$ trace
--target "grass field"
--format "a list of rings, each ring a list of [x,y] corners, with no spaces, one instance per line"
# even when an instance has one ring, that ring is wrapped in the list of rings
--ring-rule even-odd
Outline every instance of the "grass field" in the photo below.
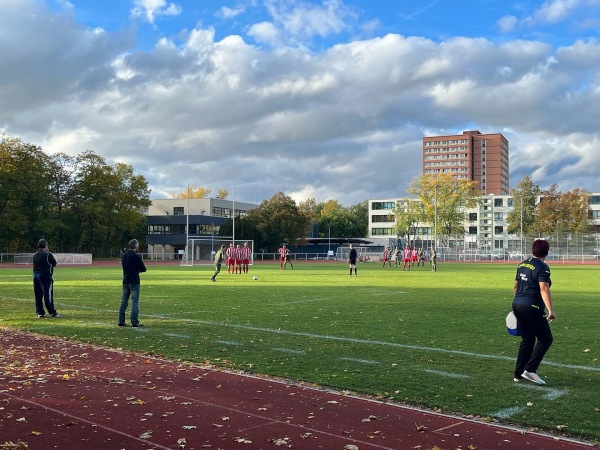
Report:
[[[510,308],[515,265],[440,263],[438,273],[432,273],[428,266],[405,272],[397,268],[382,268],[378,263],[359,264],[359,277],[348,277],[347,264],[335,262],[313,263],[296,262],[294,270],[281,271],[278,264],[256,264],[247,275],[220,274],[216,283],[211,282],[212,267],[149,266],[142,278],[140,317],[146,329],[116,327],[120,294],[121,269],[118,263],[109,267],[59,267],[55,274],[55,302],[62,319],[36,319],[30,269],[0,268],[0,326],[7,326],[101,345],[293,379],[405,403],[422,405],[448,412],[475,415],[595,440],[600,436],[600,358],[598,266],[551,265],[556,318],[552,325],[555,341],[538,372],[548,383],[547,387],[511,381],[519,339],[506,334],[504,319]]]

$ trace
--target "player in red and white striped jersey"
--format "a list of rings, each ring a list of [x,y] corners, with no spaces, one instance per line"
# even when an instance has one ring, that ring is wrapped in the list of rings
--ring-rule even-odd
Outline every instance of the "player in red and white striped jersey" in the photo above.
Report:
[[[243,273],[242,266],[242,250],[240,245],[238,244],[235,249],[235,273]]]
[[[244,273],[248,273],[249,272],[249,268],[250,256],[251,250],[246,241],[241,249],[241,254],[242,266]]]
[[[234,244],[230,243],[229,247],[228,247],[226,252],[227,258],[228,273],[233,273],[233,272],[235,265],[235,251]]]

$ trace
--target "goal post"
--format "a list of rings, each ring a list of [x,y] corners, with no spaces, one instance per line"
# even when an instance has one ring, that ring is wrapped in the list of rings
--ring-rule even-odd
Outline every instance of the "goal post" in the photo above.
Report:
[[[233,243],[234,248],[243,248],[245,243],[250,248],[249,265],[253,265],[254,245],[254,240],[233,240],[230,238],[219,236],[201,236],[195,237],[193,236],[188,238],[187,244],[185,250],[181,263],[182,266],[206,265],[210,265],[214,264],[214,259],[216,252],[220,249],[221,245],[225,245],[226,250]],[[224,263],[227,263],[225,258]]]

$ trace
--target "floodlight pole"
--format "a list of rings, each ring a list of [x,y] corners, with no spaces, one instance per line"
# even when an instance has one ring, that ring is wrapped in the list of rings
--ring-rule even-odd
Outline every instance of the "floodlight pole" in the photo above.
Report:
[[[233,189],[233,194],[232,213],[232,238],[234,245],[235,243],[235,186]]]
[[[188,258],[189,256],[189,221],[190,195],[190,191],[189,184],[188,182],[187,189],[187,198],[186,219],[186,241],[185,248],[186,260],[186,264],[189,264]],[[193,255],[192,258],[193,260]]]

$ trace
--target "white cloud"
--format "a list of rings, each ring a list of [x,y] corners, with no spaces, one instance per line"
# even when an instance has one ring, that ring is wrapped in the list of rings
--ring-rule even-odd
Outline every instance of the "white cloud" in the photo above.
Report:
[[[277,44],[280,40],[280,33],[278,28],[273,24],[269,22],[262,22],[251,25],[247,33],[250,36],[258,42],[273,45]]]
[[[497,20],[497,24],[499,28],[502,33],[508,33],[513,31],[517,28],[518,20],[514,15],[506,15]]]
[[[169,3],[165,0],[135,0],[131,13],[133,17],[144,17],[149,23],[154,24],[157,17],[162,16],[176,16],[182,13],[182,8],[178,5],[174,3]]]
[[[9,134],[41,146],[47,151],[77,154],[90,148],[112,161],[124,161],[148,178],[155,197],[179,191],[187,184],[235,188],[239,201],[259,201],[281,190],[296,197],[315,196],[320,201],[334,198],[347,205],[367,199],[403,196],[408,183],[421,172],[421,137],[427,134],[451,134],[474,128],[484,132],[503,132],[510,141],[512,185],[526,174],[535,173],[534,180],[545,187],[555,181],[569,189],[575,184],[597,192],[600,167],[597,109],[600,102],[600,42],[581,40],[557,49],[537,41],[513,40],[498,44],[486,39],[456,38],[437,41],[394,34],[335,45],[315,53],[302,46],[256,47],[237,35],[224,36],[210,26],[191,29],[182,44],[163,37],[150,52],[136,51],[129,33],[94,32],[78,25],[70,14],[52,14],[34,0],[21,0],[6,4],[0,19],[0,48],[6,49],[0,62],[0,127]],[[250,29],[256,38],[278,40],[278,32],[296,27],[284,19]],[[344,8],[335,2],[321,5],[337,11]],[[322,29],[335,31],[334,20]],[[27,10],[36,14],[22,14],[23,1]]]
[[[246,9],[242,8],[232,8],[224,6],[219,9],[219,10],[216,15],[220,18],[226,20],[234,18],[244,13]]]

